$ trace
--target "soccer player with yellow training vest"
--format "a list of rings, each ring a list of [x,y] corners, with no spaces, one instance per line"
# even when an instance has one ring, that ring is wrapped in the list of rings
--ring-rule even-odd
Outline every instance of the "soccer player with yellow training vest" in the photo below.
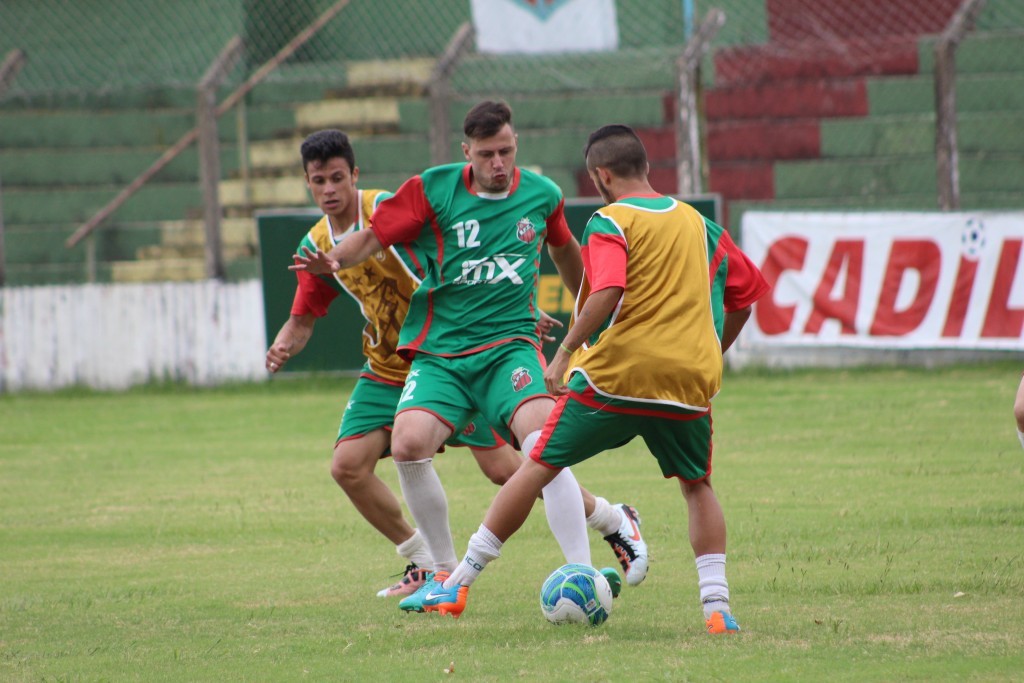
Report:
[[[597,211],[587,224],[581,251],[586,271],[570,328],[543,376],[548,390],[559,399],[528,459],[498,493],[478,531],[471,537],[465,558],[444,582],[427,585],[430,606],[442,612],[459,613],[465,606],[468,588],[489,562],[499,557],[503,544],[526,520],[538,491],[564,468],[642,435],[665,477],[678,477],[689,515],[689,540],[695,555],[706,628],[711,634],[740,631],[731,613],[725,570],[726,532],[724,514],[711,485],[711,401],[720,388],[723,367],[721,333],[727,327],[732,341],[745,320],[741,311],[767,290],[757,270],[731,249],[746,285],[743,291],[734,290],[724,313],[716,322],[715,298],[720,312],[727,272],[713,295],[718,268],[712,269],[712,260],[727,260],[729,245],[717,252],[723,231],[688,205],[655,192],[649,183],[646,151],[636,133],[628,126],[610,125],[593,132],[584,152],[589,175],[608,206]],[[728,313],[740,313],[742,321],[728,321]]]

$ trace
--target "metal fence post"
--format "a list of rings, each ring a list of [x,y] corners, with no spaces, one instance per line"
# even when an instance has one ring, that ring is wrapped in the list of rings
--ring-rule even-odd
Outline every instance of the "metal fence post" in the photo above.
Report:
[[[699,117],[696,89],[697,85],[697,70],[700,62],[708,51],[712,40],[726,20],[724,12],[717,8],[711,8],[694,34],[687,42],[682,53],[676,60],[678,91],[676,126],[677,192],[683,196],[702,193]]]
[[[934,46],[934,84],[935,94],[936,140],[935,144],[938,200],[939,207],[944,211],[960,209],[956,100],[956,78],[955,55],[958,45],[970,29],[986,0],[964,0]]]
[[[210,66],[197,86],[197,122],[200,175],[204,204],[205,262],[207,278],[223,279],[225,273],[220,225],[221,219],[221,206],[219,200],[219,184],[221,175],[219,138],[217,124],[217,89],[241,55],[243,47],[242,40],[236,35],[229,42]]]
[[[430,103],[430,156],[432,165],[440,165],[450,160],[450,130],[448,105],[450,97],[449,77],[466,50],[475,33],[469,22],[465,22],[454,33],[442,55],[435,65],[427,85]]]

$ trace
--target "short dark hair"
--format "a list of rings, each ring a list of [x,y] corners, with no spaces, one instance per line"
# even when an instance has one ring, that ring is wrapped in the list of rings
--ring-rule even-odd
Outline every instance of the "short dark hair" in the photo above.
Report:
[[[605,168],[616,176],[623,178],[634,178],[646,176],[648,166],[647,154],[643,144],[636,132],[631,127],[620,124],[612,124],[601,127],[589,136],[584,152],[588,171],[592,171],[598,167]]]
[[[473,107],[467,114],[464,120],[464,135],[470,139],[481,139],[490,137],[496,134],[507,124],[511,125],[512,113],[510,106],[504,100],[492,101],[488,100],[480,103]]]
[[[344,132],[334,129],[325,129],[313,133],[304,140],[300,148],[304,171],[308,170],[309,163],[316,161],[322,164],[333,158],[343,157],[348,163],[351,171],[355,169],[355,158],[354,151],[348,137]]]

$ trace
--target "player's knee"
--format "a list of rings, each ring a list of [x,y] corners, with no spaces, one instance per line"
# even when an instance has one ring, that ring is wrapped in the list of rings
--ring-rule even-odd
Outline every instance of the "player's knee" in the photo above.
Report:
[[[392,434],[391,449],[392,456],[396,462],[420,460],[433,456],[437,449],[430,446],[415,435],[400,435]]]
[[[489,468],[483,470],[488,479],[494,484],[498,486],[504,485],[511,477],[515,470],[509,470],[505,468],[497,469]]]
[[[331,462],[331,476],[340,487],[347,491],[357,488],[363,484],[372,473],[372,468],[367,468],[362,462],[358,462],[350,458],[345,457],[336,453]]]

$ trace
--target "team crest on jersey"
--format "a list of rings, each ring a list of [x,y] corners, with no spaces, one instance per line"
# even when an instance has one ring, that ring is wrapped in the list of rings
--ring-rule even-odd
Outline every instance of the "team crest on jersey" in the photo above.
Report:
[[[525,388],[533,382],[533,378],[530,374],[529,370],[523,367],[520,367],[514,370],[510,378],[513,386],[514,391],[518,392]]]
[[[517,233],[517,238],[521,241],[528,244],[532,243],[536,237],[536,230],[534,225],[528,217],[523,217],[516,223]]]
[[[382,249],[383,250],[378,250],[375,254],[375,256],[377,260],[382,262],[384,261],[386,256],[386,252]]]

